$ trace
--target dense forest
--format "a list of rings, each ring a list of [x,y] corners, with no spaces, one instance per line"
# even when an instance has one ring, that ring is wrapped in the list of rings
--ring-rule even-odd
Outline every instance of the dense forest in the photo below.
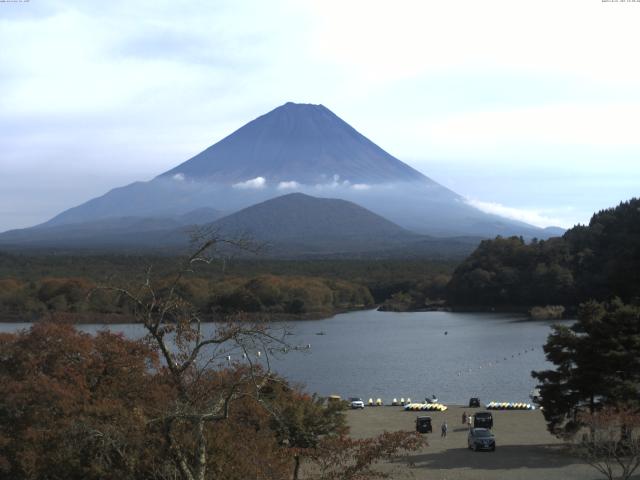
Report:
[[[579,225],[569,230],[561,237],[526,242],[521,236],[483,241],[469,257],[456,267],[455,260],[411,259],[346,259],[278,260],[259,258],[217,258],[180,283],[184,296],[202,311],[212,315],[241,311],[253,313],[287,315],[296,318],[325,316],[336,312],[379,305],[388,310],[418,310],[441,305],[442,298],[456,308],[528,309],[533,306],[564,305],[572,313],[579,304],[590,299],[605,300],[618,297],[627,302],[637,303],[640,289],[640,199],[633,199],[613,208],[596,213],[587,226]],[[132,313],[131,304],[105,290],[95,290],[99,286],[116,286],[134,288],[143,284],[150,269],[159,286],[179,263],[180,258],[169,256],[48,254],[18,254],[0,253],[0,320],[18,319],[33,320],[64,314],[75,321],[89,321],[99,315],[101,321],[121,321]]]
[[[296,261],[228,258],[215,260],[199,268],[196,274],[182,280],[179,287],[185,298],[208,316],[223,315],[239,311],[269,315],[274,314],[288,318],[306,318],[330,315],[336,312],[373,306],[403,299],[400,309],[419,308],[431,299],[442,297],[454,263],[425,260],[320,260]],[[135,290],[145,283],[148,271],[159,287],[179,265],[179,258],[166,256],[68,255],[46,255],[0,254],[0,320],[36,320],[48,318],[66,319],[79,322],[106,322],[131,321],[134,307],[119,294],[100,287],[118,286]]]
[[[527,244],[521,237],[501,238],[483,241],[472,255],[456,268],[447,289],[447,299],[452,305],[482,307],[524,307],[538,305],[562,305],[574,307],[590,299],[605,300],[618,297],[628,302],[638,303],[640,294],[640,199],[634,199],[594,214],[587,226],[579,225],[567,231],[563,236],[543,241],[533,240]]]
[[[292,314],[296,315],[311,314],[330,314],[336,311],[373,306],[374,302],[368,289],[350,282],[312,277],[264,276],[249,278],[236,277],[213,281],[201,278],[191,278],[180,282],[178,287],[183,297],[207,315],[226,314],[238,312]],[[47,277],[34,281],[24,281],[8,278],[0,280],[0,312],[7,318],[20,318],[26,320],[55,317],[79,321],[121,321],[133,315],[135,306],[117,291],[108,286],[104,287],[84,278],[62,278]],[[157,288],[168,288],[167,281],[163,278],[155,282]],[[136,286],[132,284],[131,289],[135,290]]]

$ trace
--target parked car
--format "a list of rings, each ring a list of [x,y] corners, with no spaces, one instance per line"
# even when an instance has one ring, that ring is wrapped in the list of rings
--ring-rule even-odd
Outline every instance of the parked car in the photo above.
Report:
[[[467,405],[471,408],[479,408],[480,406],[480,402],[479,398],[475,397],[471,397],[469,401],[469,405]]]
[[[493,433],[488,429],[484,428],[473,428],[469,430],[468,437],[468,448],[474,450],[474,451],[483,450],[495,451],[496,446],[495,441],[495,437]]]
[[[421,416],[416,418],[416,431],[419,433],[432,433],[432,426],[431,417],[427,416]]]
[[[364,409],[365,405],[362,399],[358,397],[353,397],[349,399],[350,403],[350,407],[353,409]]]
[[[482,428],[489,429],[493,428],[493,418],[492,413],[484,411],[486,412],[478,412],[473,415],[473,428]]]

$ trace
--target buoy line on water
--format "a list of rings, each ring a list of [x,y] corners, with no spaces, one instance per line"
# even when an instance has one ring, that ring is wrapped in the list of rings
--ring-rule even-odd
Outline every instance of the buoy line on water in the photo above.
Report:
[[[460,370],[455,373],[459,377],[464,375],[473,373],[473,372],[478,370],[496,367],[503,363],[536,350],[537,347],[534,346],[512,354],[509,356],[504,356],[502,360],[491,361],[478,365]]]
[[[311,350],[312,346],[310,343],[305,345],[297,345],[288,347],[272,348],[267,348],[266,352],[271,355],[282,353],[288,353],[291,351],[306,351]],[[241,354],[229,355],[224,356],[226,360],[230,365],[233,361],[247,361],[249,357],[255,356],[259,360],[263,355],[263,351],[256,351],[250,354],[246,352]]]
[[[498,402],[492,401],[487,404],[486,407],[489,410],[535,410],[535,406],[533,404],[521,402]]]

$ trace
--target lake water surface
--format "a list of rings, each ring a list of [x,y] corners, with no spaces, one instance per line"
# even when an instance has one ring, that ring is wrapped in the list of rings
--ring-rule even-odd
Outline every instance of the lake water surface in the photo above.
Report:
[[[311,349],[290,352],[273,360],[272,367],[291,381],[305,384],[308,391],[324,395],[359,396],[365,399],[381,397],[387,404],[392,398],[409,397],[413,400],[421,400],[435,394],[444,403],[463,403],[473,396],[479,396],[483,403],[491,401],[528,401],[528,395],[535,383],[529,372],[551,367],[545,360],[542,348],[550,331],[550,322],[530,320],[511,314],[430,312],[399,313],[370,310],[340,314],[328,319],[296,322],[280,322],[294,334],[286,338],[293,345],[311,345]],[[144,334],[142,326],[133,324],[113,325],[78,325],[80,330],[91,332],[107,328],[137,339]],[[0,324],[0,331],[14,331],[21,328],[28,328],[29,324]]]

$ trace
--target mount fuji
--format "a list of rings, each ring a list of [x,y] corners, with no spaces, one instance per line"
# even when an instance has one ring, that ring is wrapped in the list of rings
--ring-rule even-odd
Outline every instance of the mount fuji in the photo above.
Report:
[[[147,182],[137,182],[118,188],[63,212],[41,225],[0,234],[0,244],[27,244],[35,238],[41,247],[47,244],[48,233],[55,233],[56,243],[63,242],[67,231],[77,236],[85,227],[113,238],[124,228],[131,239],[138,232],[159,231],[159,226],[165,221],[166,230],[190,223],[205,224],[253,205],[293,192],[315,197],[340,199],[355,203],[413,233],[435,237],[489,237],[511,235],[544,238],[555,232],[480,211],[467,203],[463,197],[441,185],[388,153],[322,105],[287,103],[255,119],[195,156]]]

